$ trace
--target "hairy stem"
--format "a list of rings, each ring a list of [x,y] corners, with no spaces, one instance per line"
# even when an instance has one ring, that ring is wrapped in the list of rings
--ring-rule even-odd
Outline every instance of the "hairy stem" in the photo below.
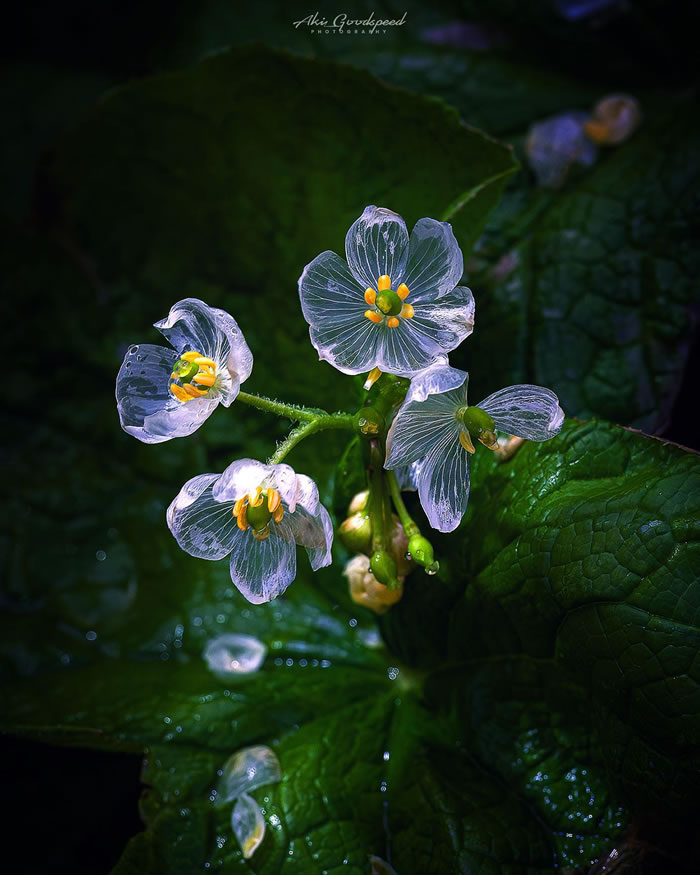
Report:
[[[317,410],[296,405],[287,404],[264,397],[240,391],[236,397],[236,401],[244,403],[263,411],[271,413],[297,421],[313,422],[321,417],[330,416],[325,411]]]
[[[295,446],[307,437],[317,432],[330,429],[352,429],[352,416],[345,414],[325,414],[318,415],[313,419],[305,421],[292,430],[284,440],[278,446],[275,452],[268,460],[268,464],[279,464]]]

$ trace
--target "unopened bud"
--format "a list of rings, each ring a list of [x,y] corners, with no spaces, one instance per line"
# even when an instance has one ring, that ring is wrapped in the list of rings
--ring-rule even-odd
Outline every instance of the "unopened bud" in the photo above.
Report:
[[[369,490],[364,490],[364,491],[357,493],[352,499],[348,507],[348,514],[350,515],[363,510],[367,507],[369,500]]]
[[[429,541],[422,535],[418,534],[411,537],[408,544],[408,550],[411,556],[416,563],[425,569],[428,574],[432,575],[438,572],[439,565],[434,558],[433,548]]]
[[[362,511],[358,511],[347,518],[340,526],[338,530],[338,537],[346,548],[353,552],[369,553],[371,548],[372,526],[370,518],[368,514]]]
[[[370,560],[370,570],[379,583],[383,584],[390,589],[394,589],[400,586],[398,579],[397,566],[395,561],[389,553],[383,550],[380,550],[373,553]]]
[[[403,594],[403,579],[399,578],[399,588],[391,589],[378,582],[370,570],[370,559],[364,555],[357,555],[346,564],[344,575],[348,578],[350,595],[353,601],[357,604],[365,607],[380,615],[386,613],[392,605],[399,601]]]

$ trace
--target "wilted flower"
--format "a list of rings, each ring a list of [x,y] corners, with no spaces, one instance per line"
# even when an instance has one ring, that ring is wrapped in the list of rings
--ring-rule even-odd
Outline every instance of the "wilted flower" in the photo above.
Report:
[[[237,396],[241,385],[252,372],[253,356],[235,320],[226,312],[209,306],[199,299],[183,299],[172,307],[167,318],[154,324],[174,348],[170,348],[149,344],[132,345],[128,350],[117,377],[116,396],[121,425],[125,431],[146,443],[157,443],[190,434],[199,428],[219,403],[229,406]]]
[[[221,559],[230,554],[230,570],[232,581],[250,602],[257,604],[269,601],[283,593],[296,576],[296,544],[306,547],[313,571],[330,564],[333,532],[329,514],[320,502],[317,486],[308,476],[298,474],[286,464],[266,465],[250,458],[233,462],[222,474],[204,474],[193,478],[186,483],[167,511],[168,526],[183,550],[195,557],[212,560]]]
[[[537,442],[553,438],[561,429],[564,417],[556,395],[549,389],[533,385],[518,385],[499,390],[474,407],[467,404],[468,373],[452,368],[443,360],[415,378],[387,436],[387,455],[385,466],[391,469],[418,462],[414,471],[421,503],[431,525],[440,531],[449,532],[456,528],[466,510],[469,492],[469,455],[474,452],[472,437],[491,449],[497,446],[495,429]]]
[[[345,243],[347,263],[332,251],[324,251],[306,266],[298,283],[303,314],[310,327],[310,338],[321,357],[346,374],[356,374],[377,369],[401,376],[412,376],[461,343],[474,329],[474,302],[470,289],[457,285],[463,273],[463,257],[450,225],[430,218],[419,219],[409,237],[403,218],[387,209],[369,205],[347,233]]]
[[[587,113],[578,111],[564,113],[541,121],[531,126],[526,143],[526,150],[530,164],[540,186],[548,188],[557,189],[563,185],[573,164],[589,166],[595,163],[598,151],[595,145],[587,136],[584,127],[589,117]]]
[[[403,594],[403,575],[398,578],[400,586],[392,589],[378,582],[370,570],[370,559],[366,555],[360,554],[348,561],[343,572],[348,580],[351,599],[356,603],[371,610],[375,613],[380,615],[386,613],[392,605],[399,601]]]

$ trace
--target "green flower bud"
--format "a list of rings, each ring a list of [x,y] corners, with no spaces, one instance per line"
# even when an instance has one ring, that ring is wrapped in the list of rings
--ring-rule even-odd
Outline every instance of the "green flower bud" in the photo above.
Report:
[[[372,526],[369,515],[363,512],[356,512],[347,518],[340,526],[338,530],[338,536],[345,547],[352,552],[369,553],[371,548]]]
[[[364,490],[354,495],[348,507],[348,514],[350,515],[366,509],[369,501],[369,490]]]
[[[428,574],[432,575],[436,574],[439,568],[439,564],[434,558],[433,547],[425,537],[420,534],[416,534],[411,537],[408,544],[408,551],[416,563],[425,569]]]
[[[370,560],[370,570],[378,582],[386,586],[390,589],[397,589],[401,585],[397,575],[397,566],[395,561],[391,555],[385,551],[376,551],[372,556]]]
[[[353,422],[354,429],[362,436],[371,438],[381,433],[385,430],[385,422],[384,417],[375,407],[363,407],[354,415]]]
[[[197,364],[180,358],[173,367],[173,374],[183,383],[190,383],[195,375],[199,372],[200,368]]]

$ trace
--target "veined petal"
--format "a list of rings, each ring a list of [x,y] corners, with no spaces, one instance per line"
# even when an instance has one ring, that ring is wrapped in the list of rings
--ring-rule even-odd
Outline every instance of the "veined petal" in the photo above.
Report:
[[[285,515],[283,522],[287,521],[288,529],[280,531],[280,536],[292,536],[295,543],[305,547],[310,559],[312,570],[317,570],[321,567],[330,565],[332,561],[331,550],[333,538],[333,526],[328,512],[324,506],[319,503],[314,514],[310,513],[299,504],[294,512]]]
[[[241,533],[241,537],[236,537],[231,551],[230,570],[232,581],[247,600],[254,604],[260,604],[272,600],[285,591],[296,575],[296,546],[285,516],[281,522],[272,526],[270,536],[264,541],[257,541],[250,530]]]
[[[413,378],[405,399],[405,403],[423,401],[432,395],[439,394],[464,386],[464,403],[466,403],[466,395],[468,383],[468,372],[453,368],[449,365],[447,357],[442,357],[436,363]]]
[[[456,413],[464,404],[464,393],[461,387],[443,393],[431,395],[424,401],[405,401],[394,420],[387,436],[387,453],[384,467],[391,469],[423,460],[438,448],[458,439],[462,427],[456,418]]]
[[[155,327],[166,337],[179,353],[194,350],[215,361],[221,371],[219,385],[222,396],[221,401],[228,407],[237,395],[241,384],[250,376],[253,364],[253,356],[235,319],[226,312],[209,306],[198,299],[188,298],[178,302],[170,310],[168,317],[155,323]]]
[[[318,256],[306,266],[298,282],[299,292],[303,315],[309,324],[316,325],[345,320],[351,317],[362,316],[367,307],[364,297],[365,288],[352,276],[346,262],[333,252],[328,250]]]
[[[220,502],[215,499],[212,492],[213,486],[219,478],[219,474],[203,474],[190,479],[183,487],[168,508],[166,516],[168,526],[181,548],[191,555],[200,558],[214,560],[221,559],[231,551],[237,532],[242,535],[232,514],[233,501]]]
[[[362,286],[362,291],[368,287],[376,288],[378,278],[387,274],[393,282],[395,277],[403,276],[408,255],[408,234],[404,220],[397,214],[390,210],[370,205],[349,229],[345,239],[346,256],[351,273]]]
[[[310,326],[310,338],[319,355],[320,359],[328,362],[343,373],[354,375],[371,370],[377,364],[377,348],[383,326],[377,326],[364,317],[363,313],[335,321],[323,318],[316,324]]]
[[[435,445],[429,454],[420,465],[418,480],[418,488],[421,505],[432,527],[442,532],[449,532],[457,528],[466,510],[468,500],[470,483],[469,472],[469,455],[459,444],[459,427],[448,433],[445,429],[442,442]]]
[[[405,377],[412,377],[430,366],[446,352],[447,348],[440,345],[424,330],[422,323],[413,318],[409,320],[402,319],[397,327],[391,328],[385,323],[374,327],[378,339],[377,343],[375,364],[382,371]]]
[[[418,488],[418,476],[420,472],[420,462],[413,462],[407,465],[398,467],[393,470],[395,474],[400,491],[416,491]]]
[[[424,344],[432,343],[435,349],[443,353],[450,352],[472,333],[474,326],[475,305],[471,290],[464,286],[457,286],[434,301],[416,304],[413,317],[408,323],[411,329],[420,332],[424,339]]]
[[[527,384],[508,387],[490,395],[477,406],[491,415],[498,430],[533,441],[543,441],[554,437],[561,429],[564,418],[564,411],[560,408],[556,394],[545,387]]]
[[[144,427],[145,418],[161,410],[168,404],[174,401],[169,391],[169,377],[178,355],[171,349],[151,344],[133,345],[128,349],[118,374],[116,384],[116,394],[117,406],[121,424],[123,429],[145,443],[158,443],[175,436],[171,434],[151,434]]]
[[[399,280],[407,285],[410,291],[409,301],[413,304],[428,300],[432,301],[453,289],[462,277],[463,269],[463,256],[450,224],[429,218],[423,218],[418,221],[411,232],[406,267]]]
[[[242,459],[234,462],[225,469],[214,486],[213,495],[219,501],[235,501],[254,490],[259,486],[266,488],[273,488],[279,491],[283,503],[292,510],[295,506],[297,485],[295,471],[288,465],[283,464],[273,465],[266,465],[256,460],[250,459]]]
[[[192,433],[202,425],[218,405],[221,396],[217,393],[209,393],[204,397],[194,399],[185,403],[178,402],[173,398],[160,410],[144,418],[144,429],[148,434],[161,440],[177,437],[183,437]]]

